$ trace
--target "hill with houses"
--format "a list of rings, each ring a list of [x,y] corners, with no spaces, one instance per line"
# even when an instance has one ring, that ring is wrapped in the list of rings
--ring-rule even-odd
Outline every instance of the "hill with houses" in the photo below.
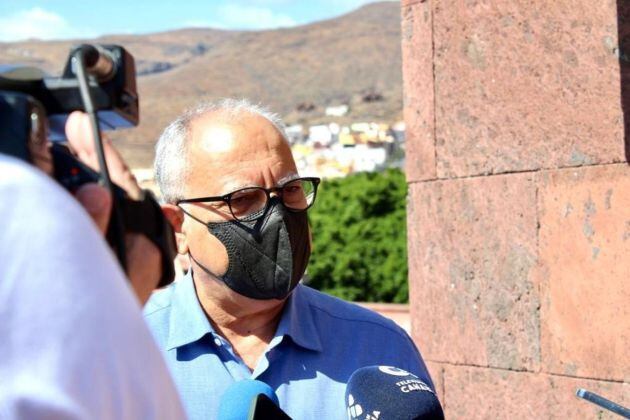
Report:
[[[133,166],[149,167],[153,158],[153,146],[162,128],[184,109],[203,99],[226,97],[244,97],[265,104],[282,115],[288,124],[312,125],[326,123],[350,124],[357,121],[376,121],[392,123],[402,117],[402,95],[399,4],[395,2],[381,2],[367,5],[351,13],[332,19],[292,28],[261,31],[229,31],[197,28],[142,35],[110,35],[89,42],[116,43],[124,46],[135,56],[141,102],[141,125],[137,128],[114,133],[113,139]],[[0,43],[0,52],[4,64],[20,63],[37,66],[52,74],[60,73],[70,47],[81,40],[69,41],[30,41],[14,43]],[[326,109],[348,107],[343,115],[326,115]]]

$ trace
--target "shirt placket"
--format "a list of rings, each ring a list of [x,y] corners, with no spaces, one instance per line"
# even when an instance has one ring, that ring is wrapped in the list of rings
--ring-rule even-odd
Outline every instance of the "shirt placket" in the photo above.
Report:
[[[250,378],[251,374],[249,369],[241,358],[235,354],[232,345],[218,334],[213,332],[212,335],[216,353],[219,355],[225,368],[234,381],[238,381]]]

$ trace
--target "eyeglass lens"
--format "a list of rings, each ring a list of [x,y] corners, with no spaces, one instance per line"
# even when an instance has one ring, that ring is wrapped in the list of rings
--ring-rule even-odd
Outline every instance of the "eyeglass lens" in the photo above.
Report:
[[[265,189],[257,187],[253,187],[236,191],[230,195],[229,205],[233,216],[237,219],[242,219],[265,208],[268,200],[268,195]],[[286,184],[278,189],[278,193],[283,203],[288,209],[300,211],[306,209],[312,205],[315,197],[315,184],[309,180],[297,179]]]

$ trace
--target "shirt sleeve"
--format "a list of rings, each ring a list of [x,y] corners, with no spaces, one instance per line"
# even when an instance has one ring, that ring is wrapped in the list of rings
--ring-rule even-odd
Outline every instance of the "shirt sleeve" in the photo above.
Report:
[[[141,316],[141,309],[111,252],[92,222],[77,202],[53,181],[35,169],[17,160],[0,155],[0,312],[0,418],[109,419],[177,419],[185,417],[175,388],[162,358]]]

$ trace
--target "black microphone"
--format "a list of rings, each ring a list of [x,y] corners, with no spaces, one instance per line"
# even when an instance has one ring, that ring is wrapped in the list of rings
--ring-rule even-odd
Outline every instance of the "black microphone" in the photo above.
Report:
[[[348,418],[354,420],[444,420],[444,414],[441,406],[433,390],[416,376],[408,372],[398,368],[387,366],[367,366],[359,369],[352,374],[348,382],[345,395]]]
[[[87,44],[83,44],[78,47],[83,50],[85,66],[88,73],[92,75],[100,82],[105,82],[113,78],[116,72],[116,67],[114,59],[110,52],[98,45]]]
[[[577,396],[608,410],[625,418],[630,420],[630,409],[629,409],[611,401],[599,395],[581,388],[576,391]]]
[[[263,382],[255,380],[242,380],[234,383],[223,393],[219,407],[219,412],[217,418],[220,420],[291,420],[291,418],[278,407],[279,402],[277,396],[274,391],[270,386]]]

